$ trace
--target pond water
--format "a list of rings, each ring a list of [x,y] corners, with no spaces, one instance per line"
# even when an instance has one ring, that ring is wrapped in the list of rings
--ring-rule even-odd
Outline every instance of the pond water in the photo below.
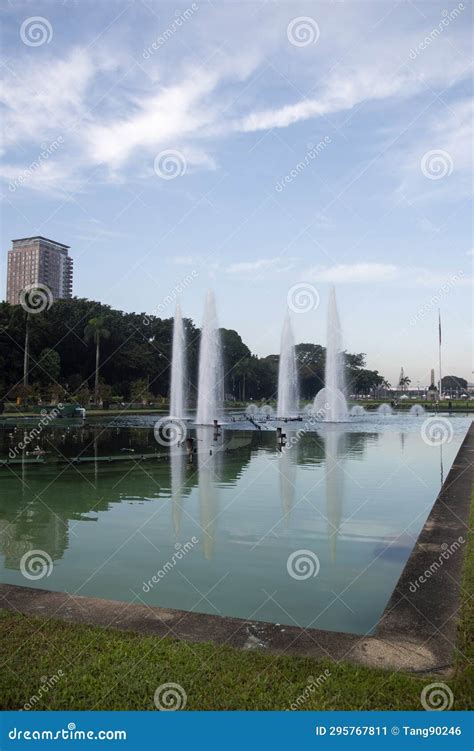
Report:
[[[188,435],[195,438],[196,452],[191,460],[183,445],[168,447],[157,444],[152,427],[157,417],[98,420],[82,426],[67,424],[46,428],[35,442],[45,451],[44,464],[24,462],[0,468],[0,564],[2,581],[98,597],[290,625],[358,633],[373,632],[471,422],[467,417],[451,416],[449,438],[443,445],[430,445],[421,428],[430,415],[358,418],[339,425],[319,425],[301,433],[298,422],[284,425],[288,445],[278,448],[275,431],[265,424],[260,432],[247,423],[224,426],[217,437],[212,428],[188,427]],[[48,554],[53,564],[40,579],[24,577],[21,562],[33,550]],[[24,433],[11,427],[0,430],[0,456],[5,458]],[[133,457],[157,452],[161,457],[110,462],[99,461],[107,455]],[[72,467],[64,462],[64,456],[90,459]]]

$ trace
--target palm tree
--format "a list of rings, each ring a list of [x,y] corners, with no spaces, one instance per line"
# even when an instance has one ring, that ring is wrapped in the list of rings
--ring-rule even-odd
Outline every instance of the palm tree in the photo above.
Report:
[[[105,326],[105,320],[103,316],[99,316],[89,320],[84,332],[84,337],[86,342],[93,340],[96,345],[95,385],[94,388],[94,401],[97,405],[99,398],[99,381],[100,359],[100,345],[101,339],[107,339],[110,335],[110,331]]]
[[[406,391],[407,388],[411,382],[411,379],[407,376],[405,376],[401,378],[399,382],[399,386],[402,390]]]

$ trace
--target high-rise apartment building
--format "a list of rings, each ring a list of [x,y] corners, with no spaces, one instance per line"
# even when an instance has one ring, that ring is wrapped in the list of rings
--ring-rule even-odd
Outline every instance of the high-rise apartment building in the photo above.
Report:
[[[47,286],[51,291],[53,299],[68,298],[72,297],[73,260],[68,254],[69,246],[39,236],[12,240],[12,248],[8,253],[7,290],[7,301],[12,304],[20,304],[20,292],[29,285],[42,284]]]

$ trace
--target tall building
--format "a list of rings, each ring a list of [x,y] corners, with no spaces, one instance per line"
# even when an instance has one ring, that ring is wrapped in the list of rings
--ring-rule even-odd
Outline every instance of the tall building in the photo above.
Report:
[[[20,304],[20,292],[29,285],[41,284],[46,285],[51,291],[53,299],[66,298],[72,298],[73,260],[68,254],[69,246],[48,239],[40,236],[12,240],[12,249],[8,253],[7,292],[7,301],[12,304]]]

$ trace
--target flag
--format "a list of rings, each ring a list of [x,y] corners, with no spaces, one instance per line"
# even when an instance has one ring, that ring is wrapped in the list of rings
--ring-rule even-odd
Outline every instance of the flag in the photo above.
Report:
[[[441,324],[440,311],[438,311],[439,319],[439,345],[441,345],[441,340],[442,342],[441,335]]]

